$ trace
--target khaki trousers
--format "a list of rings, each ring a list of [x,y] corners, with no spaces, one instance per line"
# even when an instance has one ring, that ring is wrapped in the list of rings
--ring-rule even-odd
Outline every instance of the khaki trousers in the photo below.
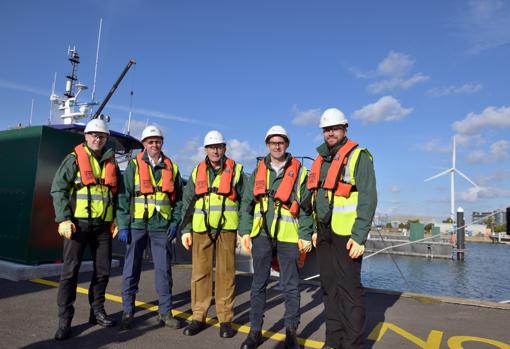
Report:
[[[204,322],[212,300],[213,278],[213,257],[216,256],[215,289],[215,295],[216,311],[219,322],[231,322],[233,318],[233,308],[235,293],[235,256],[236,236],[235,232],[222,231],[214,244],[206,233],[193,233],[192,248],[191,302],[193,315],[191,319]]]

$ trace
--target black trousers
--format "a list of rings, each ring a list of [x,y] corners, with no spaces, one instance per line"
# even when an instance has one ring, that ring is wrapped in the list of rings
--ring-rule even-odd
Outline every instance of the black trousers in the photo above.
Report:
[[[63,265],[58,292],[57,300],[59,321],[61,325],[70,325],[74,314],[74,303],[76,299],[76,291],[79,271],[85,249],[89,244],[93,261],[93,273],[89,289],[88,296],[92,311],[97,312],[104,310],[105,294],[110,274],[112,254],[112,242],[110,230],[110,224],[96,225],[89,225],[88,222],[79,221],[75,223],[77,230],[73,235],[71,240],[64,239],[63,256]]]
[[[362,257],[353,260],[349,257],[346,245],[350,237],[337,235],[332,232],[330,226],[319,224],[317,244],[317,252],[326,318],[326,345],[335,348],[364,348],[364,341],[363,334],[365,318],[364,299],[364,291],[361,282],[361,273]]]

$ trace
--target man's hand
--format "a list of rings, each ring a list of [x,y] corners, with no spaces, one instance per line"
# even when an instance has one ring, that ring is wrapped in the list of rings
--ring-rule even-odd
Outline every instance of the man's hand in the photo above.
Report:
[[[184,233],[183,235],[182,233],[181,240],[182,244],[186,250],[190,250],[189,249],[192,244],[192,234],[190,233]]]
[[[118,240],[125,243],[130,243],[131,237],[130,229],[120,229],[118,236]]]
[[[115,220],[111,223],[110,230],[112,237],[112,239],[115,239],[119,231],[119,228],[118,228],[116,219],[113,219]]]
[[[312,243],[314,247],[318,247],[316,246],[317,244],[317,233],[313,233],[311,239],[312,239]]]
[[[346,247],[349,252],[349,256],[353,259],[355,259],[363,255],[363,254],[365,250],[365,246],[359,244],[355,241],[353,239],[349,239],[347,243]]]
[[[66,220],[60,223],[59,224],[58,229],[58,233],[62,236],[67,239],[71,239],[72,235],[72,234],[76,232],[76,228],[74,224],[71,220]]]
[[[298,248],[300,252],[308,253],[310,252],[312,248],[312,244],[311,241],[299,239],[298,242]]]
[[[241,243],[244,251],[249,254],[251,253],[251,239],[250,234],[246,234],[241,237]]]

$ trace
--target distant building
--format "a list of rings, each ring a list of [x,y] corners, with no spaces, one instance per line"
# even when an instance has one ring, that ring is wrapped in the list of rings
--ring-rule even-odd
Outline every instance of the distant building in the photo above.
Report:
[[[478,212],[476,211],[472,212],[472,222],[475,223],[480,224],[484,224],[485,220],[491,216],[492,216],[495,225],[501,225],[506,224],[506,212],[497,210],[496,211],[486,212]]]

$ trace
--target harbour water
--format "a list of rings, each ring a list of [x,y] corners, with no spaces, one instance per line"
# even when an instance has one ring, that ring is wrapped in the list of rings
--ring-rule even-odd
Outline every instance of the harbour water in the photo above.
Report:
[[[500,244],[466,243],[467,250],[464,261],[436,259],[429,259],[414,257],[379,254],[363,261],[362,278],[365,287],[426,294],[459,297],[480,300],[485,300],[498,302],[510,300],[510,246]]]

